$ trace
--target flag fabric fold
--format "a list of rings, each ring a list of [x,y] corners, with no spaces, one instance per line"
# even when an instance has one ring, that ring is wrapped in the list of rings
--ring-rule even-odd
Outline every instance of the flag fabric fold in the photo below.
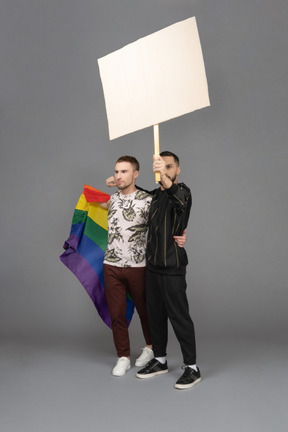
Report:
[[[63,247],[65,250],[60,259],[65,266],[71,270],[81,283],[90,297],[103,321],[111,328],[111,318],[109,312],[105,294],[105,287],[103,273],[103,263],[105,251],[107,246],[108,232],[107,210],[100,206],[98,202],[107,202],[111,196],[86,184],[74,212],[70,234]],[[129,326],[134,310],[134,305],[128,293],[127,294],[127,322]]]

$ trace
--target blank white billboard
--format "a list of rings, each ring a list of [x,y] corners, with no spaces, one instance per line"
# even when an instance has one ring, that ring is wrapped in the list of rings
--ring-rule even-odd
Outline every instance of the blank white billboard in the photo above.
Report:
[[[106,106],[110,140],[127,134],[168,120],[210,105],[207,80],[201,46],[195,16],[177,23],[136,41],[110,54],[98,59]]]

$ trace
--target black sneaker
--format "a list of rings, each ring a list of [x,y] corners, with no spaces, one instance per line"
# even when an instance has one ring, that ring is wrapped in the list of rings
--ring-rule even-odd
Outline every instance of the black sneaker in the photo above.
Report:
[[[188,366],[185,366],[181,368],[185,370],[183,374],[178,380],[175,385],[175,388],[180,389],[185,389],[193,387],[196,384],[201,381],[201,376],[199,368],[198,368],[197,372],[193,369]]]
[[[148,378],[153,377],[160,374],[164,374],[168,372],[168,369],[167,360],[164,365],[154,358],[150,360],[144,368],[138,371],[139,372],[135,375],[139,378]]]

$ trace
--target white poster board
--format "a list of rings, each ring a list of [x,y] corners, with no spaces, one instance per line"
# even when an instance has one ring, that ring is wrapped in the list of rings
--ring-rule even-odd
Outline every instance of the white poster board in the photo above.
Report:
[[[110,139],[114,139],[127,134],[168,120],[210,105],[206,75],[201,46],[195,16],[177,23],[136,41],[98,60],[106,106]]]

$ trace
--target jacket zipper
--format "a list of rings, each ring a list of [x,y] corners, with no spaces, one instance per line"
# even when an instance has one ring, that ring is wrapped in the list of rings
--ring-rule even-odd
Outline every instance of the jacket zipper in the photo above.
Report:
[[[158,247],[158,238],[157,233],[159,226],[160,225],[158,225],[155,230],[155,242],[156,244],[155,249],[154,262],[154,266],[158,265],[157,264],[156,262]]]
[[[179,267],[179,260],[177,246],[175,242],[174,244],[175,250],[177,263],[177,267]]]
[[[166,231],[167,227],[166,229],[167,224],[166,222],[167,216],[167,212],[165,212],[164,228],[164,263],[165,267],[167,267],[166,256]]]

